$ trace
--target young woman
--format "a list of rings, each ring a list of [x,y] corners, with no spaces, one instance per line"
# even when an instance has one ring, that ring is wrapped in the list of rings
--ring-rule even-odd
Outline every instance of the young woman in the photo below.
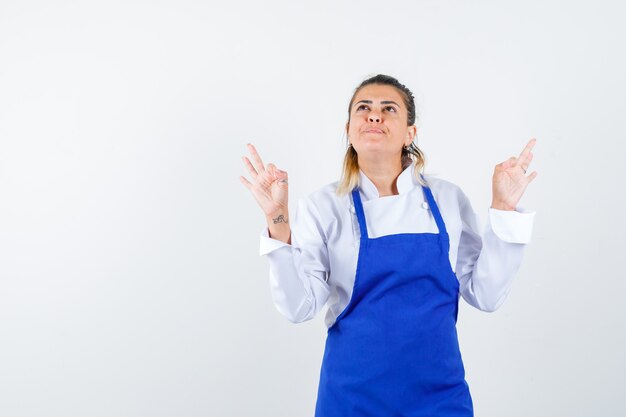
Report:
[[[261,252],[269,261],[273,299],[279,311],[294,323],[312,319],[324,305],[328,305],[326,320],[328,332],[321,372],[316,411],[318,417],[363,416],[473,416],[473,409],[457,339],[456,324],[459,295],[476,308],[491,312],[499,307],[508,293],[513,277],[520,265],[525,244],[529,242],[534,213],[516,212],[516,207],[527,186],[537,176],[536,172],[526,175],[535,141],[531,140],[519,156],[511,158],[495,167],[492,184],[493,193],[488,225],[483,234],[478,231],[475,215],[467,198],[457,186],[437,178],[423,175],[424,157],[416,144],[415,107],[412,92],[392,76],[378,75],[360,83],[350,101],[346,128],[348,143],[341,181],[326,186],[299,203],[297,220],[291,221],[288,208],[288,175],[273,164],[265,165],[254,147],[247,145],[252,159],[243,158],[251,178],[240,180],[252,193],[266,215],[268,227],[261,239]]]

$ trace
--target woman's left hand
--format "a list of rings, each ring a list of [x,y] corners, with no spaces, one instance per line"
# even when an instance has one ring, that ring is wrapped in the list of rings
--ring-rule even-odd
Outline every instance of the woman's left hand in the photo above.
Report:
[[[517,205],[529,183],[538,175],[536,171],[526,176],[526,171],[533,158],[532,150],[537,140],[533,138],[528,143],[518,158],[512,157],[496,166],[493,174],[492,185],[493,194],[491,207],[495,209],[504,210],[515,210]]]

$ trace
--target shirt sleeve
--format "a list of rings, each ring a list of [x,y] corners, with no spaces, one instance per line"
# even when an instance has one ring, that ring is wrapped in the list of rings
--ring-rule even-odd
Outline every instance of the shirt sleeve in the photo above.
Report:
[[[461,296],[471,305],[483,311],[492,312],[499,308],[504,301],[510,290],[513,279],[521,264],[525,247],[530,241],[535,213],[526,211],[505,211],[489,208],[488,222],[481,237],[476,216],[467,197],[463,195],[460,210],[462,229],[459,244],[457,262],[455,271],[460,283]]]
[[[329,288],[327,280],[330,271],[328,251],[323,226],[317,209],[309,199],[304,199],[299,202],[295,217],[291,224],[291,245],[271,238],[266,227],[261,233],[260,254],[269,261],[270,273],[270,287],[273,301],[278,311],[293,323],[300,323],[311,319],[324,307],[329,295]]]

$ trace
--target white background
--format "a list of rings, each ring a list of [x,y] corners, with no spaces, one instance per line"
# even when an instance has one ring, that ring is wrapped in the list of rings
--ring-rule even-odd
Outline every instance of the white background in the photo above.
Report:
[[[490,179],[494,164],[518,153],[532,136],[538,139],[532,168],[540,172],[521,203],[537,211],[534,235],[508,301],[495,314],[482,313],[463,304],[459,318],[461,345],[477,416],[624,416],[625,334],[623,296],[626,287],[623,260],[626,111],[625,7],[621,1],[327,1],[303,2],[119,1],[84,2],[1,0],[0,5],[0,415],[10,417],[45,416],[312,416],[325,335],[322,317],[296,326],[280,316],[271,303],[266,262],[256,254],[263,216],[239,180],[246,142],[255,142],[263,157],[289,172],[292,207],[299,198],[338,178],[345,145],[343,131],[350,94],[361,80],[380,71],[397,77],[415,92],[419,115],[419,144],[428,157],[427,172],[461,185],[483,222],[490,202]]]

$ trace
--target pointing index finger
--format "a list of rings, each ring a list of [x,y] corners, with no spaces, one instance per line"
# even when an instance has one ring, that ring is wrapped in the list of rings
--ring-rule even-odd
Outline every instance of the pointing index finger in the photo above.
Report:
[[[528,143],[520,154],[517,160],[517,165],[520,165],[527,162],[530,157],[531,159],[531,152],[536,142],[536,138],[532,138]]]
[[[249,150],[253,160],[254,161],[256,170],[260,173],[265,171],[265,168],[262,160],[255,147],[250,143],[247,144],[248,150]]]

